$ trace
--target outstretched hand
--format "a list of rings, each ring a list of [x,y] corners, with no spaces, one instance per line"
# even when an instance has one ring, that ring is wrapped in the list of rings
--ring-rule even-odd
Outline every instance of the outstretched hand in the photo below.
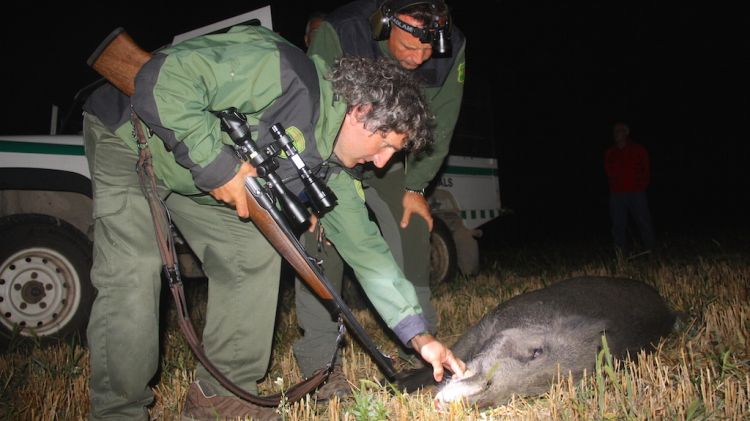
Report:
[[[401,228],[406,228],[413,213],[416,214],[423,218],[427,223],[429,231],[432,232],[433,220],[429,205],[425,197],[421,193],[410,191],[405,191],[402,199],[403,213],[402,219],[400,223]]]
[[[242,218],[249,218],[249,213],[247,193],[245,187],[245,178],[249,176],[257,176],[257,172],[253,166],[246,162],[242,162],[241,166],[233,178],[223,185],[211,191],[210,194],[216,199],[235,207],[238,216]]]
[[[458,378],[463,377],[466,367],[464,362],[453,355],[452,351],[430,334],[416,335],[411,341],[413,348],[418,351],[422,358],[433,367],[433,377],[437,383],[443,380],[444,374],[444,368],[447,368],[455,374]]]

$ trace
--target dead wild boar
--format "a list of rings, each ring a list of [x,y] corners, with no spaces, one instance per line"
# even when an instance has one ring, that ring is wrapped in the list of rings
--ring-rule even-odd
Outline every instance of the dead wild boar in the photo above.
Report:
[[[570,371],[578,379],[586,368],[589,373],[594,369],[597,354],[601,347],[601,338],[604,333],[612,355],[623,359],[629,352],[632,357],[640,350],[649,348],[671,332],[675,321],[675,316],[653,288],[637,280],[608,277],[579,277],[557,282],[546,288],[519,295],[497,306],[459,339],[452,349],[454,353],[466,362],[468,371],[464,378],[445,381],[439,385],[436,400],[438,406],[460,399],[479,407],[495,406],[507,403],[513,395],[530,396],[545,393],[557,376],[558,370],[565,376]]]

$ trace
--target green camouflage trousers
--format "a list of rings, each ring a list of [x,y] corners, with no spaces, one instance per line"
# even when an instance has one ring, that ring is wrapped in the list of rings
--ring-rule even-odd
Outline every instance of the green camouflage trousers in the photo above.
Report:
[[[92,309],[87,335],[91,361],[90,395],[91,399],[91,419],[148,420],[145,407],[154,400],[150,385],[159,367],[160,349],[160,303],[167,294],[162,294],[161,263],[149,209],[139,186],[135,166],[138,157],[122,140],[106,129],[96,117],[86,114],[84,121],[84,137],[94,188],[94,253],[91,279],[98,292]],[[202,205],[187,197],[169,191],[164,185],[160,185],[160,193],[177,228],[200,260],[209,283],[205,322],[202,339],[206,355],[223,373],[240,386],[253,392],[257,391],[256,382],[265,374],[270,359],[279,281],[280,257],[252,223],[239,220],[233,209],[223,206]],[[197,369],[197,378],[229,394],[199,365]]]

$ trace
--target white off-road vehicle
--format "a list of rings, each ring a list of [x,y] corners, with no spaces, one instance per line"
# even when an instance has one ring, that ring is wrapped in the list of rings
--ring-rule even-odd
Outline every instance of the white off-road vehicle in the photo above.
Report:
[[[92,257],[92,187],[81,134],[59,135],[0,136],[0,349],[14,337],[36,337],[43,344],[76,334],[83,338],[95,292],[89,276]],[[452,279],[459,270],[466,275],[476,272],[479,265],[479,255],[476,238],[481,233],[477,228],[500,215],[501,209],[496,159],[451,155],[447,160],[444,169],[428,197],[436,220],[432,235],[431,276],[432,282],[445,282]],[[264,23],[270,19],[270,10],[263,9],[176,36],[173,42],[257,17]],[[181,274],[187,277],[203,276],[200,265],[187,246],[181,245],[179,256]],[[78,102],[86,94],[78,93]]]

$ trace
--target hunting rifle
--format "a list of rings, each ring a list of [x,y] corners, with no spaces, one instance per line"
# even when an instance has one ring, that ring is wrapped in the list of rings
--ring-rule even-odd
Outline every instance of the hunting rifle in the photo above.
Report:
[[[296,271],[298,275],[324,303],[332,314],[338,317],[342,335],[345,330],[341,319],[373,358],[388,380],[399,384],[408,374],[396,372],[389,357],[380,352],[377,347],[317,265],[314,258],[310,257],[295,235],[294,231],[276,205],[274,192],[268,189],[269,182],[264,186],[254,177],[246,177],[245,186],[249,196],[248,204],[250,217],[263,234]],[[151,58],[151,54],[140,48],[123,28],[117,28],[103,40],[87,61],[90,66],[126,95],[131,96],[135,89],[135,77],[140,68]],[[258,397],[235,385],[214,367],[203,352],[189,319],[174,255],[173,242],[160,249],[165,265],[164,272],[169,281],[181,320],[180,325],[193,351],[204,366],[230,391],[239,397],[259,405],[278,406],[279,396]],[[320,384],[332,367],[330,363],[327,367],[319,369],[309,380],[313,385],[303,385],[287,390],[285,394],[286,399],[293,401],[302,397]],[[171,233],[171,223],[162,220],[160,224],[154,216],[154,222],[158,237],[160,232]],[[132,116],[140,142],[147,145],[137,116]],[[232,133],[232,128],[222,121],[223,128],[230,135],[240,148],[240,143]],[[152,215],[156,205],[152,204]]]

